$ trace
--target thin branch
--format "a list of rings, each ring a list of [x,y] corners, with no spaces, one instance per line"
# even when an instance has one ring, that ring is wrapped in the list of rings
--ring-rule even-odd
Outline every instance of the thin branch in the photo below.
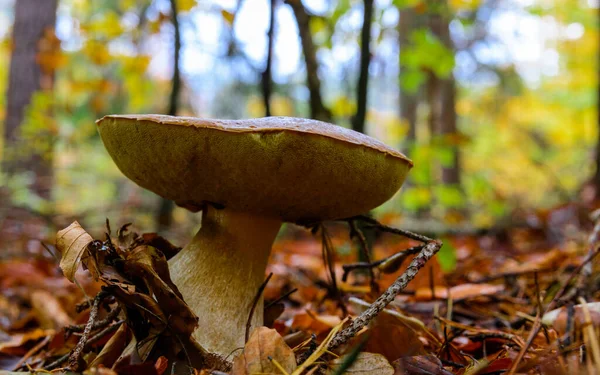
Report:
[[[352,122],[352,126],[353,130],[364,133],[366,115],[367,111],[368,91],[369,68],[371,57],[370,47],[373,12],[373,0],[364,0],[363,24],[361,32],[360,70],[357,88],[357,110]]]
[[[80,339],[69,358],[69,362],[68,367],[74,371],[81,371],[82,363],[83,359],[82,358],[84,348],[88,340],[88,337],[91,332],[97,316],[100,302],[107,296],[107,292],[102,291],[97,294],[91,306],[89,318],[82,335]]]
[[[442,241],[434,240],[427,243],[418,255],[413,259],[408,267],[402,275],[367,309],[356,318],[352,322],[348,327],[341,331],[336,335],[328,346],[328,350],[333,350],[347,342],[357,334],[362,328],[366,326],[401,292],[416,275],[421,268],[439,251],[442,246]]]
[[[362,253],[364,258],[368,264],[372,264],[370,253],[371,252],[366,239],[363,232],[359,228],[356,220],[349,221],[350,229],[350,237],[356,236],[359,240]],[[379,290],[379,288],[375,278],[374,267],[367,267],[369,273],[370,281],[371,291],[377,293]],[[343,279],[348,275],[345,267]]]
[[[248,319],[246,324],[245,335],[245,342],[248,342],[250,334],[251,325],[252,319],[254,312],[266,286],[273,275],[273,273],[270,273],[265,280],[261,285],[258,290],[253,301],[252,306],[249,313]]]
[[[432,238],[405,230],[395,228],[384,225],[380,223],[376,220],[366,215],[358,215],[344,220],[344,221],[355,220],[359,220],[363,221],[381,231],[391,233],[398,235],[424,243],[428,243],[434,241]]]

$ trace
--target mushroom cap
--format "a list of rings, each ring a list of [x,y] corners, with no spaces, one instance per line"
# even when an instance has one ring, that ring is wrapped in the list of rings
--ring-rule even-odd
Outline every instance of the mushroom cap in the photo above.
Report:
[[[158,115],[109,115],[97,121],[99,132],[106,148],[121,171],[130,179],[139,185],[192,211],[196,211],[209,204],[297,223],[309,223],[352,216],[366,212],[387,201],[401,186],[413,163],[407,157],[379,141],[360,133],[324,122],[299,118],[273,117],[245,120],[218,120]]]

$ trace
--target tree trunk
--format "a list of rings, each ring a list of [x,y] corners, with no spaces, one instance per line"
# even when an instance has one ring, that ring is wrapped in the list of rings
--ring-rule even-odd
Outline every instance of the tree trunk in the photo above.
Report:
[[[332,118],[331,113],[325,106],[322,101],[320,80],[318,76],[318,64],[316,54],[316,49],[310,31],[310,18],[301,0],[284,0],[291,8],[297,22],[307,73],[307,84],[310,95],[310,102],[311,118],[327,122],[331,122]]]
[[[456,93],[455,80],[452,72],[448,77],[443,79],[431,74],[430,78],[434,80],[434,92],[430,98],[431,112],[434,117],[431,119],[432,133],[441,137],[445,146],[450,148],[452,153],[452,161],[451,165],[442,165],[442,182],[445,184],[451,184],[459,187],[461,179],[460,170],[460,159],[458,147],[455,140],[457,133],[457,120],[455,99]],[[430,26],[432,31],[448,49],[454,51],[454,47],[450,35],[448,18],[441,14],[432,14],[430,17]]]
[[[40,65],[38,59],[40,53],[52,53],[49,48],[59,48],[59,43],[50,43],[54,37],[54,29],[56,18],[57,0],[17,0],[15,4],[15,14],[12,41],[12,49],[7,96],[7,109],[5,125],[5,144],[9,154],[6,167],[9,173],[14,173],[25,170],[33,173],[35,179],[33,183],[32,190],[40,196],[47,199],[51,196],[52,179],[53,175],[51,150],[40,150],[32,149],[22,137],[20,127],[23,122],[26,108],[30,103],[34,94],[38,91],[52,89],[54,76],[53,71]],[[52,135],[49,130],[43,142],[52,146],[52,141],[46,138]],[[17,156],[16,153],[22,153],[26,149],[27,156]],[[45,125],[39,124],[40,128]],[[41,132],[47,131],[42,128]]]
[[[271,106],[272,82],[272,64],[273,60],[274,38],[275,20],[276,4],[276,0],[270,0],[270,9],[269,26],[267,34],[268,41],[267,46],[267,56],[265,68],[261,75],[261,80],[263,96],[263,101],[265,108],[265,116],[272,116]]]
[[[400,116],[407,124],[409,128],[408,129],[407,139],[410,143],[414,143],[416,140],[417,110],[419,102],[419,96],[420,88],[415,92],[410,92],[400,86]],[[400,9],[400,15],[398,27],[399,43],[400,52],[409,45],[409,39],[412,32],[419,26],[420,20],[413,8],[408,7],[406,8]],[[402,65],[400,62],[400,75],[402,75]]]
[[[178,20],[178,13],[176,4],[176,0],[171,0],[171,14],[174,31],[174,49],[173,68],[172,87],[169,99],[169,107],[167,111],[167,115],[174,116],[177,114],[181,85],[179,61],[180,61],[181,41],[180,28]],[[161,232],[169,229],[172,223],[173,210],[175,206],[172,200],[161,198],[156,216],[156,221],[157,231]]]
[[[595,162],[596,170],[593,179],[594,191],[594,195],[596,199],[600,198],[600,80],[597,89],[597,132],[596,149]],[[600,27],[600,6],[597,11],[597,23]],[[600,53],[598,56],[598,76],[600,79]]]
[[[367,111],[368,93],[369,65],[370,65],[371,55],[370,47],[373,12],[373,0],[364,0],[363,23],[361,34],[360,72],[357,87],[357,110],[352,120],[352,126],[353,130],[364,133],[366,115]]]

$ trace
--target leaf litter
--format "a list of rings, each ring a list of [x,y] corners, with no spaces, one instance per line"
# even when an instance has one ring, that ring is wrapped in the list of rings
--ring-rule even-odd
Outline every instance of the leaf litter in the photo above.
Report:
[[[580,224],[575,232],[571,222],[567,236],[557,236],[563,228],[554,228],[552,233],[533,227],[506,228],[479,234],[466,233],[443,237],[455,251],[456,267],[446,273],[436,257],[418,260],[428,243],[368,218],[362,227],[355,224],[359,217],[314,228],[315,235],[299,229],[290,229],[274,247],[268,271],[274,274],[264,288],[266,327],[255,328],[244,348],[225,359],[207,352],[190,337],[198,321],[171,280],[166,261],[181,249],[154,233],[139,235],[123,225],[112,238],[108,224],[104,240],[93,239],[76,221],[56,234],[61,274],[54,259],[40,258],[33,260],[5,257],[0,262],[0,370],[19,372],[77,372],[87,374],[289,374],[395,374],[594,374],[600,366],[598,275],[600,261],[597,257],[600,226]],[[373,307],[396,281],[413,267],[416,259],[419,270],[373,314]],[[368,225],[378,233],[374,244],[367,244],[359,231]],[[368,262],[358,262],[358,254],[370,249]],[[358,324],[367,314],[367,324]]]

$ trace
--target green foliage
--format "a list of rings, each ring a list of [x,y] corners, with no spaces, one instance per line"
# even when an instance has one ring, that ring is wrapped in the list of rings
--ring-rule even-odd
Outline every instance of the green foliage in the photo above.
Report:
[[[449,272],[453,271],[456,267],[457,260],[456,253],[456,249],[449,238],[442,239],[443,245],[437,255],[437,259],[441,267],[444,272]]]
[[[410,92],[415,92],[420,85],[424,83],[426,76],[425,72],[429,71],[441,78],[447,78],[451,73],[454,66],[454,52],[448,48],[428,29],[419,29],[412,32],[409,39],[409,44],[402,49],[400,53],[400,61],[402,65],[401,83],[402,88]]]

